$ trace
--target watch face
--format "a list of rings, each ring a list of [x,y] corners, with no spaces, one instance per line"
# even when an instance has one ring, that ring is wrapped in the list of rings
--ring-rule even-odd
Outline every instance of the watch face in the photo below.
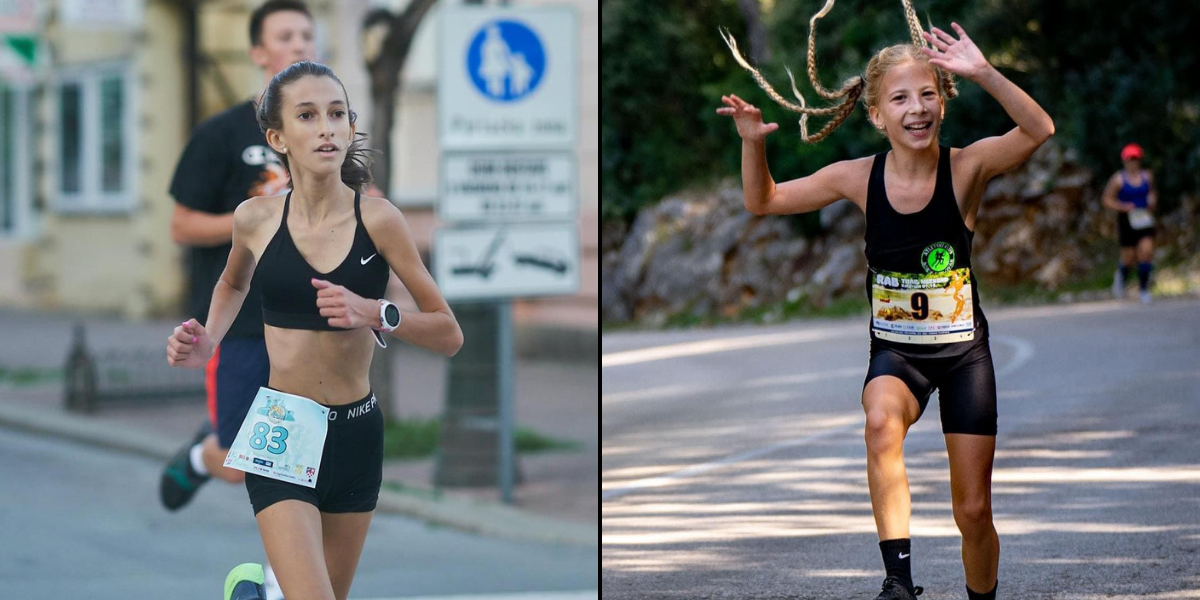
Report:
[[[398,308],[394,305],[387,305],[385,308],[384,314],[387,326],[391,327],[395,327],[399,324],[400,318],[400,313]]]

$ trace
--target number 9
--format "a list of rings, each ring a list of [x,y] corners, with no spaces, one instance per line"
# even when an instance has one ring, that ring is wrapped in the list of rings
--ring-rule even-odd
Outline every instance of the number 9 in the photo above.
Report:
[[[911,298],[911,304],[913,311],[913,317],[917,320],[925,320],[928,316],[929,305],[927,295],[923,293],[914,293]]]

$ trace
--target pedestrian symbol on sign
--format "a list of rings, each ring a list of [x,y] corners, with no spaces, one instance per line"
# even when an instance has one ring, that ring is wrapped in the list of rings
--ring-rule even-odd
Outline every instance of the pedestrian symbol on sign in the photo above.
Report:
[[[508,20],[499,20],[486,23],[477,31],[472,40],[467,53],[467,68],[468,74],[475,87],[488,98],[503,102],[517,101],[531,94],[539,85],[545,72],[546,58],[542,43],[535,32],[520,22]]]

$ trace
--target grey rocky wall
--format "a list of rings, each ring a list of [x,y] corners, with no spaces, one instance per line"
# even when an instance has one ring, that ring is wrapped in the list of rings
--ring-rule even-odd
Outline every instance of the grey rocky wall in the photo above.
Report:
[[[785,217],[756,217],[744,209],[740,187],[735,179],[714,190],[672,196],[641,212],[630,226],[608,223],[602,227],[601,309],[604,322],[637,321],[655,326],[676,315],[733,317],[745,309],[805,297],[818,309],[848,296],[864,297],[865,259],[863,252],[863,214],[852,204],[842,200],[821,211],[823,233],[808,240],[794,231]],[[977,219],[972,261],[981,285],[1008,285],[1031,281],[1046,289],[1055,289],[1066,281],[1087,276],[1098,265],[1113,259],[1096,250],[1097,242],[1115,239],[1115,215],[1100,205],[1100,193],[1108,173],[1096,177],[1051,141],[1017,170],[993,179],[986,190]],[[1196,201],[1186,198],[1177,212],[1159,217],[1159,254],[1182,248],[1196,248]]]

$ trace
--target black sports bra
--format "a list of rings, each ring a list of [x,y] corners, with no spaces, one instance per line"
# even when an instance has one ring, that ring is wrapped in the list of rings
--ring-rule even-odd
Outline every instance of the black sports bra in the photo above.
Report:
[[[384,297],[388,278],[388,264],[379,254],[362,221],[359,192],[355,192],[354,207],[357,224],[350,252],[339,266],[328,273],[320,273],[307,262],[296,247],[287,226],[291,192],[286,197],[280,226],[264,251],[257,264],[252,284],[261,290],[264,323],[276,327],[294,329],[331,331],[344,329],[328,325],[328,318],[321,316],[316,302],[318,290],[310,283],[313,278],[322,279],[341,286],[364,298],[376,299]]]

